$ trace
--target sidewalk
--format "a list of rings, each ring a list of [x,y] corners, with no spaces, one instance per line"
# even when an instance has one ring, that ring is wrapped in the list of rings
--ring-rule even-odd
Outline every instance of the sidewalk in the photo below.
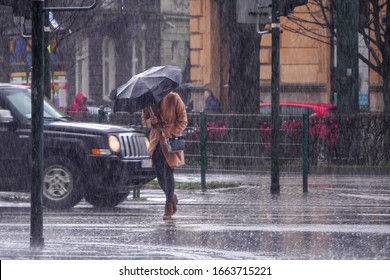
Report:
[[[390,175],[387,171],[387,169],[371,169],[369,168],[362,170],[354,168],[339,168],[338,172],[332,172],[334,168],[327,169],[320,169],[312,170],[308,177],[309,190],[310,186],[333,185],[360,185],[366,187],[378,184],[382,186],[390,186]],[[271,177],[270,173],[252,173],[236,174],[227,172],[223,174],[209,173],[206,174],[206,182],[231,182],[238,183],[241,185],[251,185],[266,186],[271,184]],[[280,178],[280,184],[281,186],[285,185],[302,187],[303,175],[299,173],[281,173]],[[201,182],[201,177],[200,173],[176,172],[175,177],[176,181],[181,182]]]
[[[246,175],[210,175],[208,181],[241,181],[241,187],[205,190],[177,190],[179,200],[178,211],[173,221],[167,222],[162,220],[164,198],[160,190],[141,190],[141,199],[133,200],[130,195],[129,199],[114,209],[96,209],[84,202],[67,211],[44,211],[44,231],[45,245],[42,250],[31,250],[29,246],[30,216],[29,202],[0,202],[0,259],[143,259],[150,260],[163,259],[170,260],[179,259],[183,260],[228,259],[234,260],[279,259],[316,259],[320,260],[341,259],[371,259],[390,260],[390,181],[388,176],[357,176],[325,175],[309,177],[309,192],[304,194],[302,190],[301,178],[281,176],[281,190],[279,195],[270,194],[270,176]],[[200,181],[200,176],[191,174],[176,174],[177,181]]]

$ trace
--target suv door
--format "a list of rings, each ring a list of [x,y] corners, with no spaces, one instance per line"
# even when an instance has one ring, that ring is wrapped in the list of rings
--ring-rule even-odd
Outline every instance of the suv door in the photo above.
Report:
[[[29,191],[28,185],[29,186],[31,170],[31,162],[28,155],[31,151],[30,138],[30,129],[21,129],[18,124],[18,121],[14,119],[13,123],[4,122],[0,123],[0,190],[9,191]],[[5,110],[3,109],[10,110],[0,99],[0,109]]]

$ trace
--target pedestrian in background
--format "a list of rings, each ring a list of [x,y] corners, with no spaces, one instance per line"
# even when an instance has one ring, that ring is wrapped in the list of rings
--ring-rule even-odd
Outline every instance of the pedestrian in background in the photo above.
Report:
[[[87,105],[86,107],[87,97],[82,92],[78,92],[75,97],[74,101],[72,103],[69,108],[68,114],[73,117],[75,118],[79,118],[86,117],[86,116],[88,112]]]
[[[217,114],[222,113],[221,105],[217,98],[214,95],[210,89],[205,89],[203,93],[205,102],[204,109],[203,111],[206,113]]]
[[[158,103],[142,110],[142,125],[151,129],[149,137],[150,143],[148,152],[152,159],[153,165],[155,169],[159,185],[165,194],[166,202],[163,217],[164,220],[170,220],[177,210],[178,199],[175,193],[175,188],[174,169],[185,164],[183,151],[177,152],[169,152],[166,145],[165,138],[177,136],[181,136],[188,123],[185,105],[178,93],[171,91]]]

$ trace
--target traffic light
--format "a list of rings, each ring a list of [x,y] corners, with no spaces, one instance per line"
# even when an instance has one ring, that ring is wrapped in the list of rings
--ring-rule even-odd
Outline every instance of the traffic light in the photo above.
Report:
[[[300,6],[308,4],[308,0],[278,0],[280,16],[286,16],[290,13],[293,12],[294,8]]]

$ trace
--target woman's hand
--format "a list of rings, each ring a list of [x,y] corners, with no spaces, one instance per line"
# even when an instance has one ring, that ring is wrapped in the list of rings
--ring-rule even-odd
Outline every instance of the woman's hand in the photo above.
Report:
[[[158,119],[155,115],[151,115],[150,118],[150,122],[153,124],[157,124],[158,123]]]
[[[157,117],[155,115],[151,115],[150,118],[151,126],[153,127],[157,127],[159,125],[159,121]]]
[[[151,115],[150,118],[151,123],[152,125],[156,125],[158,123],[158,119],[155,115]]]

